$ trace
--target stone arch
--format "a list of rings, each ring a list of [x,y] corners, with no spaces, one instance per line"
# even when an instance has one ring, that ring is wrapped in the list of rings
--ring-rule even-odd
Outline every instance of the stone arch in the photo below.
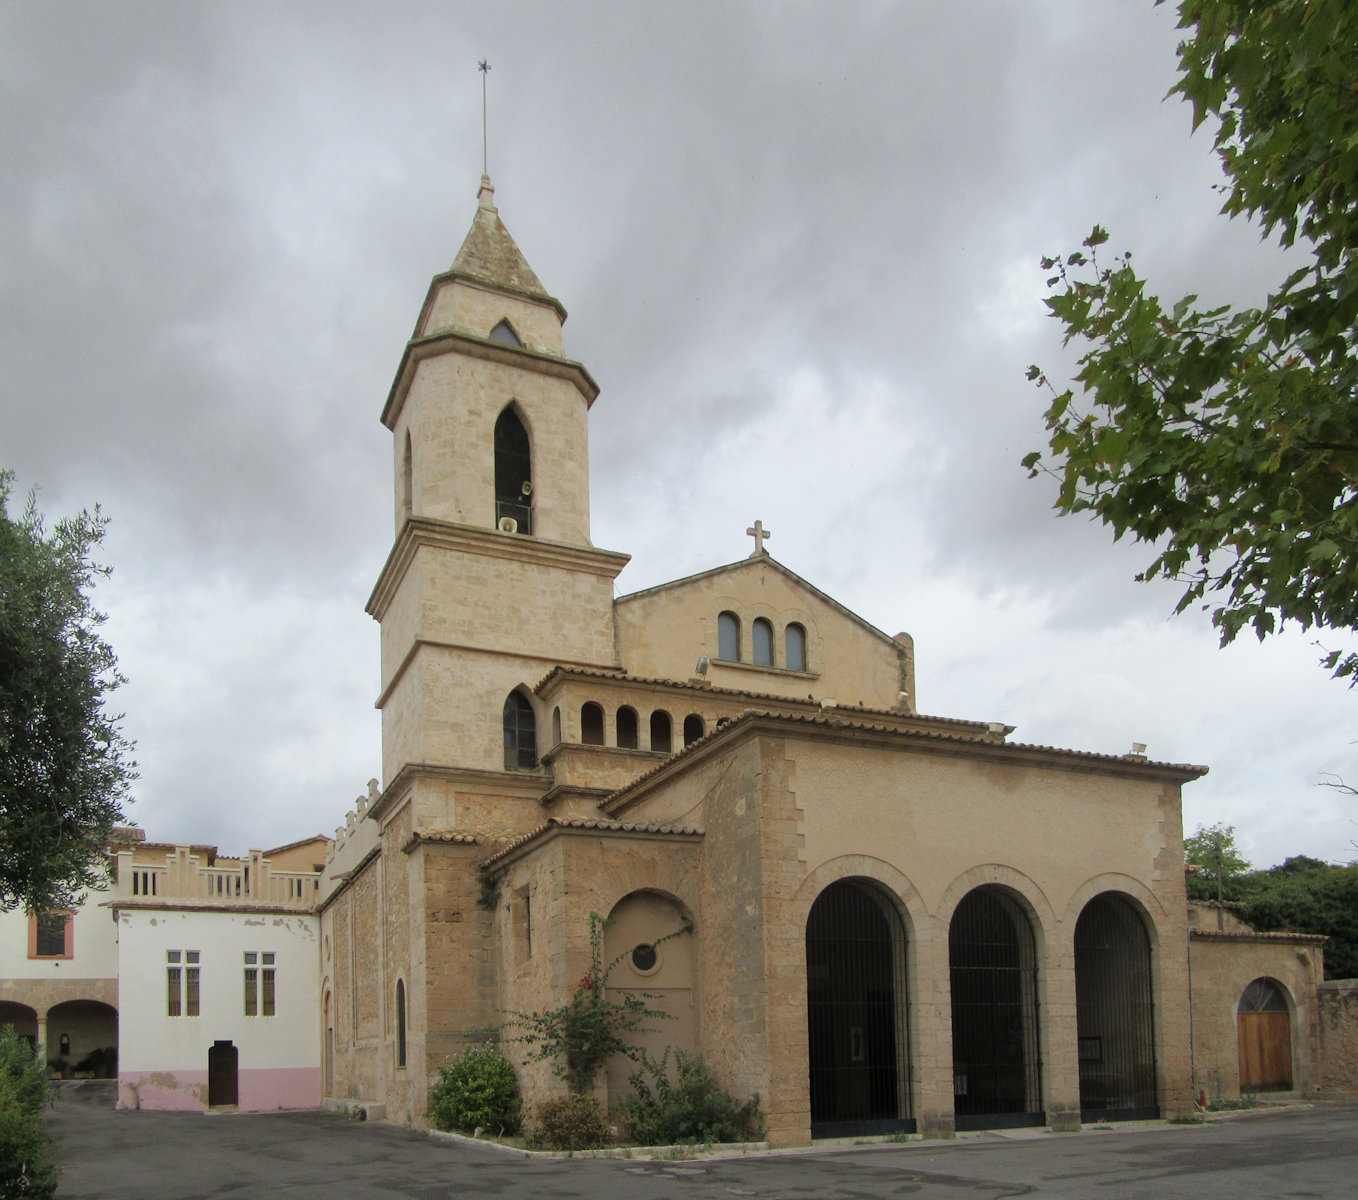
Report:
[[[957,899],[948,918],[948,937],[955,1123],[958,1130],[1037,1125],[1045,1122],[1042,1021],[1043,944],[1034,907],[1020,891],[993,878],[981,880]]]
[[[1105,890],[1087,899],[1074,923],[1073,940],[1080,1106],[1083,1121],[1103,1120],[1156,1119],[1159,1115],[1155,984],[1155,943],[1152,936],[1153,924],[1144,905],[1122,891]]]
[[[38,1035],[38,1012],[33,1006],[10,1000],[0,1000],[0,1026],[13,1025],[19,1036],[36,1042]]]
[[[94,999],[71,999],[51,1006],[46,1013],[48,1058],[61,1057],[68,1062],[70,1071],[89,1072],[100,1078],[114,1078],[117,1074],[118,1032],[118,1012],[112,1005]]]

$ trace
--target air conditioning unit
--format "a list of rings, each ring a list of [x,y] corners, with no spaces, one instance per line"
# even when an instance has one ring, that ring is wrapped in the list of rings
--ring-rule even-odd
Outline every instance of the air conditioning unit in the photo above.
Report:
[[[524,481],[521,485],[521,494],[526,497],[531,495],[533,491],[533,485],[531,481]]]
[[[498,530],[503,533],[510,534],[518,533],[518,523],[516,519],[508,516],[499,518],[498,525]]]

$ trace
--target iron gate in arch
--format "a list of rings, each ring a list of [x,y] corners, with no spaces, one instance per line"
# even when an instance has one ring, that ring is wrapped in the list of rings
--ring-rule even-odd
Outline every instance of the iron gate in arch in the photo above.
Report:
[[[1132,904],[1116,894],[1105,893],[1093,898],[1083,909],[1074,930],[1079,1081],[1082,1121],[1158,1119],[1151,952],[1150,941],[1144,922]]]
[[[958,1130],[1029,1126],[1044,1123],[1041,1087],[1035,941],[1026,911],[1003,889],[988,884],[967,894],[958,906],[950,923],[949,944],[953,1043],[955,1123]]]
[[[842,880],[827,887],[813,904],[806,928],[809,1072],[812,1138],[915,1130],[915,1121],[909,1117],[909,1085],[906,1016],[906,939],[901,917],[887,898],[867,882]]]

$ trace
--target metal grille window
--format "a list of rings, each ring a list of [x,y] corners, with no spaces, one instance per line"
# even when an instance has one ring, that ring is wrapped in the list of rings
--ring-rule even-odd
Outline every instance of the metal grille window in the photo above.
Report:
[[[244,1010],[246,1016],[275,1016],[275,954],[271,952],[244,952]]]
[[[520,692],[512,692],[506,699],[503,710],[504,763],[506,770],[520,769],[531,770],[537,768],[535,717],[531,704]]]
[[[190,951],[168,950],[167,955],[167,1015],[171,1017],[187,1016],[194,1017],[199,1015],[199,989],[200,951]]]

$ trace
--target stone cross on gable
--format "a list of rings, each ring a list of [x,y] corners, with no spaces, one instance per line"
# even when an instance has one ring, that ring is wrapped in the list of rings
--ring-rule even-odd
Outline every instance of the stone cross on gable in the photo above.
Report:
[[[747,528],[746,533],[755,539],[755,549],[749,557],[757,557],[762,554],[768,554],[763,545],[764,540],[772,537],[771,532],[764,529],[760,520],[756,520],[752,527]]]

